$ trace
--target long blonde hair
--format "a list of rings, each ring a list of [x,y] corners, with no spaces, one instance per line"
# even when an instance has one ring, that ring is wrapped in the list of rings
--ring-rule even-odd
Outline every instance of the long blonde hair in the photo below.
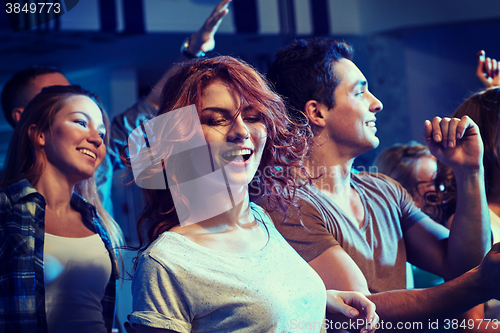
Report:
[[[0,187],[4,188],[21,179],[27,179],[33,186],[37,183],[44,170],[46,159],[45,153],[36,139],[40,133],[50,129],[56,115],[64,106],[70,97],[81,95],[86,96],[93,100],[102,112],[104,123],[107,129],[106,133],[109,133],[109,120],[97,95],[91,93],[78,86],[55,86],[44,88],[25,108],[12,136],[8,151],[4,174],[0,183]],[[101,203],[97,192],[94,175],[89,178],[78,183],[75,187],[75,191],[95,207],[110,240],[112,247],[116,250],[123,245],[123,235],[121,229],[111,216],[106,212]],[[106,145],[109,141],[107,134],[103,140]],[[120,258],[119,251],[117,254]]]

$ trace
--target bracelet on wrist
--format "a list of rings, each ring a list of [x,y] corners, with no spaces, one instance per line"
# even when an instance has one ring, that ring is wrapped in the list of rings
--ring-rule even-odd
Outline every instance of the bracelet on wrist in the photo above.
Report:
[[[200,58],[205,56],[205,53],[201,51],[200,51],[195,54],[191,53],[188,48],[189,48],[190,44],[190,37],[187,37],[181,46],[180,52],[187,58],[191,59]]]

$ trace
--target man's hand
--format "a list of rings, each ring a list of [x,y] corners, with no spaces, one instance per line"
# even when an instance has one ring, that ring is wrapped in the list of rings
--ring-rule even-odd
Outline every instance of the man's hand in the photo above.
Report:
[[[189,46],[187,50],[190,54],[197,56],[201,55],[203,53],[213,50],[215,46],[215,41],[214,36],[224,17],[229,11],[227,7],[232,0],[222,0],[215,8],[209,16],[201,28],[196,32],[190,36]],[[167,80],[176,72],[180,65],[182,63],[187,60],[186,56],[181,53],[176,61],[175,60],[176,65],[172,66],[163,74],[162,78],[158,81],[150,92],[147,97],[150,103],[158,109],[161,92]]]
[[[499,76],[500,65],[496,59],[492,59],[485,56],[485,52],[486,51],[482,50],[477,54],[478,58],[478,62],[476,70],[476,76],[486,88],[500,86],[500,74]]]
[[[190,40],[190,44],[188,50],[190,53],[195,55],[200,52],[208,52],[214,49],[215,45],[215,41],[214,37],[219,27],[222,22],[224,16],[226,16],[229,11],[228,6],[232,0],[222,0],[214,9],[201,28],[195,33],[191,35]]]
[[[360,292],[352,292],[331,290],[327,290],[327,311],[334,314],[341,314],[348,318],[353,319],[358,317],[362,312],[364,323],[360,333],[371,333],[375,331],[375,328],[379,320],[379,318],[375,311],[376,305]]]
[[[481,279],[481,286],[490,298],[500,299],[500,285],[498,282],[500,279],[500,241],[499,243],[494,244],[490,251],[487,253],[482,262],[478,267],[480,273]]]
[[[423,136],[432,154],[440,161],[446,165],[452,167],[455,172],[459,170],[477,170],[481,167],[483,155],[483,143],[477,126],[467,115],[460,119],[456,118],[445,118],[435,117],[431,122],[426,119],[423,134]]]

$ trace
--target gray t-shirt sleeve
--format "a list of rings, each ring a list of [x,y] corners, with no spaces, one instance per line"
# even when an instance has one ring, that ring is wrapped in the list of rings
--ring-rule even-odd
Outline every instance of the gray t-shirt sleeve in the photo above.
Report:
[[[141,256],[132,284],[133,304],[134,311],[130,316],[130,323],[143,325],[156,328],[167,329],[178,332],[191,332],[190,310],[185,296],[174,275],[148,254]]]
[[[271,217],[275,225],[278,230],[292,247],[297,251],[302,258],[308,262],[314,259],[327,250],[332,247],[339,244],[332,234],[327,229],[323,217],[316,207],[306,200],[299,199],[298,204],[299,208],[291,207],[287,210],[286,217],[284,213],[278,212],[270,212]]]
[[[403,187],[400,183],[385,175],[379,174],[378,178],[387,183],[390,190],[393,191],[395,199],[401,211],[400,224],[401,222],[401,228],[404,233],[411,227],[421,220],[429,217],[418,208],[415,204],[411,196]]]

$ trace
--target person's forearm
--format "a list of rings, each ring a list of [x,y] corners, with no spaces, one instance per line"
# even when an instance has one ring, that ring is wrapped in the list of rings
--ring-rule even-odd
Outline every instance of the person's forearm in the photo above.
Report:
[[[228,14],[229,10],[228,7],[231,0],[221,0],[215,7],[212,12],[205,21],[200,29],[192,34],[183,44],[181,49],[181,53],[174,62],[174,63],[155,85],[147,97],[152,104],[158,106],[160,101],[161,91],[166,82],[178,69],[180,64],[193,58],[203,57],[205,53],[214,49],[215,45],[215,41],[214,37],[224,17]]]
[[[432,288],[424,289],[419,289],[401,290],[378,293],[367,296],[370,300],[376,304],[376,311],[380,318],[380,323],[385,322],[385,327],[380,327],[377,332],[383,331],[382,328],[390,329],[390,324],[393,332],[399,323],[410,325],[414,325],[413,329],[407,331],[424,331],[429,330],[429,323],[434,323],[445,324],[446,319],[451,320],[476,305],[484,302],[488,300],[487,293],[480,284],[478,278],[479,272],[475,269],[455,279]],[[418,323],[422,323],[422,327],[418,327]]]
[[[446,256],[446,260],[450,276],[446,277],[448,279],[456,277],[479,264],[484,256],[491,247],[491,231],[488,207],[485,193],[484,174],[484,170],[482,166],[474,172],[463,172],[455,171],[455,175],[457,186],[457,199],[456,210],[452,225],[451,225]]]

